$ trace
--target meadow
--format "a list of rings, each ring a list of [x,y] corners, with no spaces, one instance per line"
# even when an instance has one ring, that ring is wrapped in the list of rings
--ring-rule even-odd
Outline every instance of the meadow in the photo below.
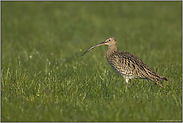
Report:
[[[63,121],[67,122],[72,121],[129,121],[133,122],[138,121],[175,121],[182,122],[182,15],[182,2],[85,2],[17,2],[3,1],[1,4],[1,121]],[[139,79],[133,79],[128,90],[124,79],[112,70],[106,59],[107,46],[98,47],[90,51],[83,56],[81,55],[90,47],[103,41],[107,38],[113,36],[117,41],[117,48],[131,53],[143,60],[146,64],[162,76],[169,80],[162,82],[164,88],[159,87],[155,82]]]

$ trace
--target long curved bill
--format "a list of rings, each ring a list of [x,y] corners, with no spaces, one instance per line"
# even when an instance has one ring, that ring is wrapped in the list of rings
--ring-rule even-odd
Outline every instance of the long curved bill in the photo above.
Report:
[[[105,45],[105,42],[101,42],[103,43],[100,43],[96,45],[93,46],[84,52],[82,56],[87,52],[92,49],[99,46],[104,45]]]

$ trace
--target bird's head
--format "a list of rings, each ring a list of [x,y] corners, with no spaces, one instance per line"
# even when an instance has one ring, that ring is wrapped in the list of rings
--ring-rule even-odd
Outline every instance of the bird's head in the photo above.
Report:
[[[98,44],[93,46],[87,50],[86,50],[82,56],[87,52],[92,49],[99,46],[103,45],[114,46],[112,45],[116,46],[117,44],[116,39],[114,37],[110,37],[108,38],[104,41]]]
[[[110,37],[108,38],[103,42],[99,44],[104,45],[112,46],[110,45],[116,45],[116,39],[114,37]]]

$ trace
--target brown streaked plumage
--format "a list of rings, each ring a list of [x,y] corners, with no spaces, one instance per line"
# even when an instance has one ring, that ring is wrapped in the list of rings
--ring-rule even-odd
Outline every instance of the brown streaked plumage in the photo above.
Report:
[[[93,46],[87,50],[86,50],[82,56],[87,52],[92,49],[98,46],[104,45],[108,45],[108,49],[106,55],[107,60],[109,64],[110,64],[114,71],[120,75],[125,79],[126,79],[126,83],[128,86],[128,81],[134,78],[138,78],[147,79],[151,80],[155,82],[160,86],[163,87],[159,80],[164,80],[169,81],[164,77],[163,77],[158,74],[144,63],[143,61],[134,55],[124,51],[121,51],[117,50],[117,43],[115,38],[114,37],[110,37],[105,40],[105,41],[94,46]]]

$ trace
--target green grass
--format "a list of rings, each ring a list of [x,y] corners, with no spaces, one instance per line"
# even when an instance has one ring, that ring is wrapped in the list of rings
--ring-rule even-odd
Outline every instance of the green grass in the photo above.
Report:
[[[1,37],[1,121],[182,121],[182,44],[181,40],[182,36],[182,2],[1,2]],[[103,41],[110,36],[114,36],[118,44],[118,50],[123,50],[131,53],[137,56],[158,73],[169,80],[163,82],[164,88],[161,88],[153,82],[145,80],[133,79],[128,90],[126,88],[125,80],[112,70],[105,57],[107,46],[98,47],[90,51],[82,57],[85,50],[94,45]]]

